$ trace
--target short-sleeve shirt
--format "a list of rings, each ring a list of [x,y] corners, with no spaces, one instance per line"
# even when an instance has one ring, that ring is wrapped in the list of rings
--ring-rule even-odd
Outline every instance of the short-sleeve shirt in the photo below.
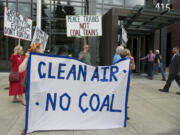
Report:
[[[156,54],[155,59],[155,63],[159,63],[156,61],[159,59],[161,63],[161,56],[158,54]]]
[[[91,65],[91,56],[89,52],[87,53],[85,53],[84,57],[82,59],[83,62],[87,64]],[[82,50],[79,54],[79,56],[81,56],[83,52]]]
[[[120,60],[121,59],[120,55],[116,53],[113,58],[113,64],[114,64]]]

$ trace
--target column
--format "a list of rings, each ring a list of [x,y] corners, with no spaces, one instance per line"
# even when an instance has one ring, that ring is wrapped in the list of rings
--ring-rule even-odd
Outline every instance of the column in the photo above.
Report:
[[[96,46],[99,44],[96,44],[96,38],[98,37],[88,37],[88,41],[87,39],[89,47],[91,56],[91,64],[93,65],[97,65],[96,61],[97,57],[98,50],[95,48],[99,48]],[[96,0],[91,0],[88,2],[89,10],[89,15],[96,15]]]
[[[36,24],[41,30],[41,14],[42,8],[42,4],[41,0],[37,0],[37,13],[36,20]]]
[[[141,57],[147,55],[145,54],[146,50],[146,39],[144,35],[142,38],[141,53],[142,51],[141,56]],[[141,61],[142,65],[141,72],[143,72],[144,74],[145,70],[145,61]]]
[[[160,45],[160,53],[162,57],[162,62],[165,69],[166,62],[166,58],[167,46],[167,27],[165,27],[161,29],[161,37],[160,42],[161,40]]]
[[[141,37],[139,36],[137,36],[137,45],[136,58],[136,72],[139,73],[140,71],[140,59],[139,61],[140,56],[141,42]]]

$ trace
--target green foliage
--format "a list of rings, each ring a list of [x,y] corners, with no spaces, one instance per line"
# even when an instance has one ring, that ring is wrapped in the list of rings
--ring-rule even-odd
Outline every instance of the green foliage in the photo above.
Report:
[[[65,5],[64,7],[64,11],[66,15],[75,15],[75,10],[73,6],[71,6],[69,0],[66,7]]]
[[[54,17],[58,19],[53,23],[55,24],[55,28],[60,29],[66,29],[66,19],[65,21],[66,15],[75,15],[75,10],[73,6],[71,6],[69,1],[68,1],[66,6],[63,6],[59,0],[58,2],[54,12]]]
[[[4,16],[3,12],[4,14],[4,8],[2,0],[0,3],[0,16]]]
[[[47,6],[43,3],[45,3],[44,0],[42,0],[42,18],[47,18],[48,16],[45,11],[47,8]],[[46,26],[49,26],[49,22],[45,19],[43,19],[42,22],[41,26],[42,24],[42,30],[45,30]]]
[[[46,18],[47,19],[43,19],[41,23],[41,26],[42,30],[45,30],[46,27],[49,26],[49,22],[47,20],[48,15],[47,15],[45,11],[47,9],[47,5],[46,7],[44,0],[42,0],[42,18]],[[33,5],[33,19],[34,17],[33,22],[33,26],[36,26],[36,14],[37,10],[36,7],[37,9],[36,5]]]

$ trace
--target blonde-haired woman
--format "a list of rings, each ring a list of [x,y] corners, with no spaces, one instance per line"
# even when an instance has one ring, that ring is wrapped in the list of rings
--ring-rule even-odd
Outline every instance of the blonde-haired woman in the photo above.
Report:
[[[131,70],[135,70],[135,66],[134,57],[132,57],[129,49],[124,49],[120,51],[119,54],[122,58],[127,57],[129,57],[131,61]]]
[[[120,51],[119,54],[122,58],[128,57],[129,59],[130,57],[130,66],[131,70],[130,68],[131,71],[134,70],[135,70],[135,65],[134,58],[132,57],[129,49],[124,49]],[[132,78],[130,78],[130,82],[129,86],[132,87]],[[129,120],[130,119],[127,115],[127,120]]]
[[[12,101],[13,103],[17,102],[21,102],[24,105],[26,105],[25,99],[23,97],[24,92],[24,88],[22,87],[21,83],[25,75],[25,72],[21,72],[20,74],[19,72],[19,79],[15,81],[14,81],[10,79],[9,82],[9,96],[13,96],[13,100]],[[23,61],[25,57],[23,54],[23,50],[22,46],[16,46],[14,49],[14,53],[12,54],[10,58],[11,64],[11,72],[18,72],[18,69],[20,65]]]

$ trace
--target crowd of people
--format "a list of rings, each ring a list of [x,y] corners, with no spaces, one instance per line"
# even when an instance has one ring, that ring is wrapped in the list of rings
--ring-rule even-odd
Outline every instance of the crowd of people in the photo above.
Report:
[[[21,104],[26,105],[26,101],[24,97],[24,93],[26,96],[27,79],[27,75],[26,73],[30,52],[44,53],[44,51],[40,43],[34,43],[26,53],[24,57],[23,47],[19,45],[18,45],[14,48],[14,52],[11,56],[10,58],[11,64],[11,71],[9,77],[9,96],[13,96],[12,103],[16,103],[20,102]],[[145,57],[139,59],[143,60],[147,59],[148,65],[148,75],[149,79],[153,79],[155,72],[159,69],[162,75],[162,80],[166,82],[166,83],[163,89],[159,89],[159,91],[164,92],[169,92],[169,89],[173,80],[176,80],[177,83],[180,87],[180,58],[179,49],[178,47],[174,47],[172,53],[173,51],[173,55],[170,62],[168,79],[166,80],[166,76],[163,68],[162,57],[159,50],[155,50],[155,54],[151,49],[149,52]],[[131,55],[130,50],[125,48],[123,43],[119,46],[117,46],[115,54],[112,61],[112,64],[115,64],[123,58],[127,57],[130,58],[131,69],[129,70],[135,70],[135,63],[134,59]],[[89,52],[89,46],[86,44],[83,49],[78,55],[78,59],[87,64],[91,65],[91,56]],[[64,54],[62,50],[59,50],[58,55],[63,55],[72,56],[72,52],[68,54]],[[130,88],[132,85],[132,78],[130,81]],[[23,130],[22,134],[25,134],[25,131]],[[177,92],[177,94],[180,94],[180,92]]]
[[[147,60],[147,67],[148,71],[147,69],[148,77],[149,79],[153,80],[154,75],[157,70],[159,69],[162,75],[162,80],[165,81],[166,81],[166,77],[165,72],[163,68],[162,57],[160,54],[160,51],[159,50],[155,50],[155,53],[153,53],[153,50],[149,50],[149,53],[144,57],[139,59],[142,60]]]
[[[162,60],[162,56],[160,55],[160,51],[156,49],[154,54],[152,50],[148,51],[150,52],[144,57],[139,59],[142,60],[146,60],[147,58],[148,66],[148,78],[152,80],[153,80],[154,75],[158,68],[162,75],[162,80],[167,82],[166,83],[163,89],[159,89],[159,91],[164,92],[169,92],[169,89],[171,85],[174,80],[177,82],[178,86],[180,86],[180,58],[179,47],[173,47],[172,52],[173,55],[172,56],[171,61],[170,59],[169,72],[168,78],[166,81],[166,76],[165,73],[163,66]],[[180,92],[177,92],[177,94],[180,94]]]
[[[15,103],[19,102],[23,104],[24,105],[26,105],[26,102],[23,95],[24,95],[26,86],[26,74],[27,64],[30,52],[35,52],[44,53],[44,51],[40,43],[34,43],[24,56],[23,47],[19,45],[18,45],[14,48],[14,52],[11,56],[10,58],[11,64],[11,71],[9,77],[9,96],[13,96],[12,102]],[[180,58],[179,49],[178,47],[174,47],[172,51],[173,55],[170,62],[168,79],[166,80],[166,75],[164,70],[162,61],[162,57],[159,50],[155,50],[154,54],[152,50],[149,50],[149,53],[144,57],[139,59],[142,60],[146,60],[147,58],[147,71],[148,77],[149,79],[153,79],[154,75],[159,68],[160,73],[161,72],[162,76],[162,80],[167,82],[163,89],[160,89],[160,91],[165,92],[169,92],[169,87],[170,87],[173,80],[176,80],[177,83],[180,87]],[[117,46],[115,54],[113,58],[112,63],[113,64],[117,63],[119,60],[125,57],[129,57],[131,60],[131,70],[135,70],[135,64],[134,59],[131,55],[130,50],[125,48],[123,43],[119,46]],[[91,65],[91,56],[89,52],[89,46],[86,44],[83,49],[78,55],[78,59],[87,64]],[[62,49],[58,52],[59,55],[63,55],[72,56],[72,51],[67,54],[66,55]],[[130,84],[131,86],[132,84],[132,79]]]

